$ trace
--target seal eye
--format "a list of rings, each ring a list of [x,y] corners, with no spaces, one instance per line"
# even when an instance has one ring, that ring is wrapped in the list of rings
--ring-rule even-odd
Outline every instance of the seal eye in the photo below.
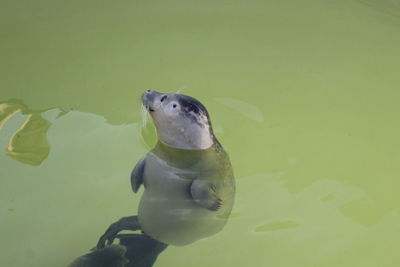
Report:
[[[159,100],[162,102],[168,97],[165,95]]]
[[[173,104],[173,108],[176,108],[178,106],[175,104]]]

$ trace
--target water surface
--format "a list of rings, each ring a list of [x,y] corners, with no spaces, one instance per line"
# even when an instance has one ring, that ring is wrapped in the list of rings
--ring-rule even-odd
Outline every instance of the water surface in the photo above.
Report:
[[[237,180],[237,196],[233,214],[226,228],[215,236],[185,247],[169,247],[159,258],[155,266],[244,266],[305,267],[314,266],[341,267],[398,266],[400,259],[397,248],[400,241],[399,144],[400,126],[398,121],[400,72],[400,4],[395,0],[323,1],[310,0],[302,1],[112,1],[7,1],[0,2],[0,218],[2,238],[0,265],[5,266],[64,266],[93,247],[107,226],[120,217],[135,214],[140,196],[131,192],[129,178],[130,170],[156,140],[150,130],[142,130],[139,95],[146,89],[174,92],[178,90],[201,100],[209,109],[216,134],[230,155]]]

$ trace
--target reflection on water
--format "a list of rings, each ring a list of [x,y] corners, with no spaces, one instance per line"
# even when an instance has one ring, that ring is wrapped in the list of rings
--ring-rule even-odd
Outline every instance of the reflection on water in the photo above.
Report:
[[[19,111],[19,107],[11,104],[5,103],[0,103],[0,130],[6,122],[17,112]]]
[[[23,163],[28,164],[35,165],[39,165],[45,160],[49,153],[50,147],[47,141],[46,136],[47,131],[51,124],[50,122],[43,118],[42,118],[40,114],[30,114],[25,121],[18,130],[12,137],[7,148],[6,154],[11,157]]]
[[[17,102],[0,103],[0,131],[4,124],[9,120],[18,112],[27,115],[25,120],[10,138],[8,145],[6,149],[6,154],[12,158],[19,161],[19,162],[36,166],[41,164],[48,156],[50,149],[46,136],[48,130],[51,124],[48,120],[44,119],[39,111],[31,111],[24,105]]]

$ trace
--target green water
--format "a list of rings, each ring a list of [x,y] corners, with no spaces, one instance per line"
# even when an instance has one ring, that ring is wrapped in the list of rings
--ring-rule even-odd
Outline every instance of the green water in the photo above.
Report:
[[[64,266],[93,247],[107,226],[120,217],[135,214],[140,196],[131,193],[129,175],[134,165],[154,142],[154,132],[142,130],[139,96],[147,88],[173,93],[178,90],[201,100],[209,109],[216,134],[230,155],[237,182],[237,193],[234,211],[226,228],[215,236],[184,247],[169,247],[159,258],[155,266],[166,267],[184,266],[359,267],[397,267],[400,263],[398,248],[400,240],[399,141],[400,2],[396,0],[280,1],[56,1],[52,0],[20,1],[2,0],[0,4],[0,190],[0,266]]]

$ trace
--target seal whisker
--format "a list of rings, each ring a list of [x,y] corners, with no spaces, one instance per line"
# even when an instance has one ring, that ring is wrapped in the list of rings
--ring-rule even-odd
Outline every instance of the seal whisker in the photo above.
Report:
[[[187,87],[185,86],[180,87],[182,88],[176,89],[178,90],[174,93],[179,94],[187,89]]]
[[[149,117],[146,107],[143,105],[141,105],[141,128],[144,128],[148,121],[148,115]]]

